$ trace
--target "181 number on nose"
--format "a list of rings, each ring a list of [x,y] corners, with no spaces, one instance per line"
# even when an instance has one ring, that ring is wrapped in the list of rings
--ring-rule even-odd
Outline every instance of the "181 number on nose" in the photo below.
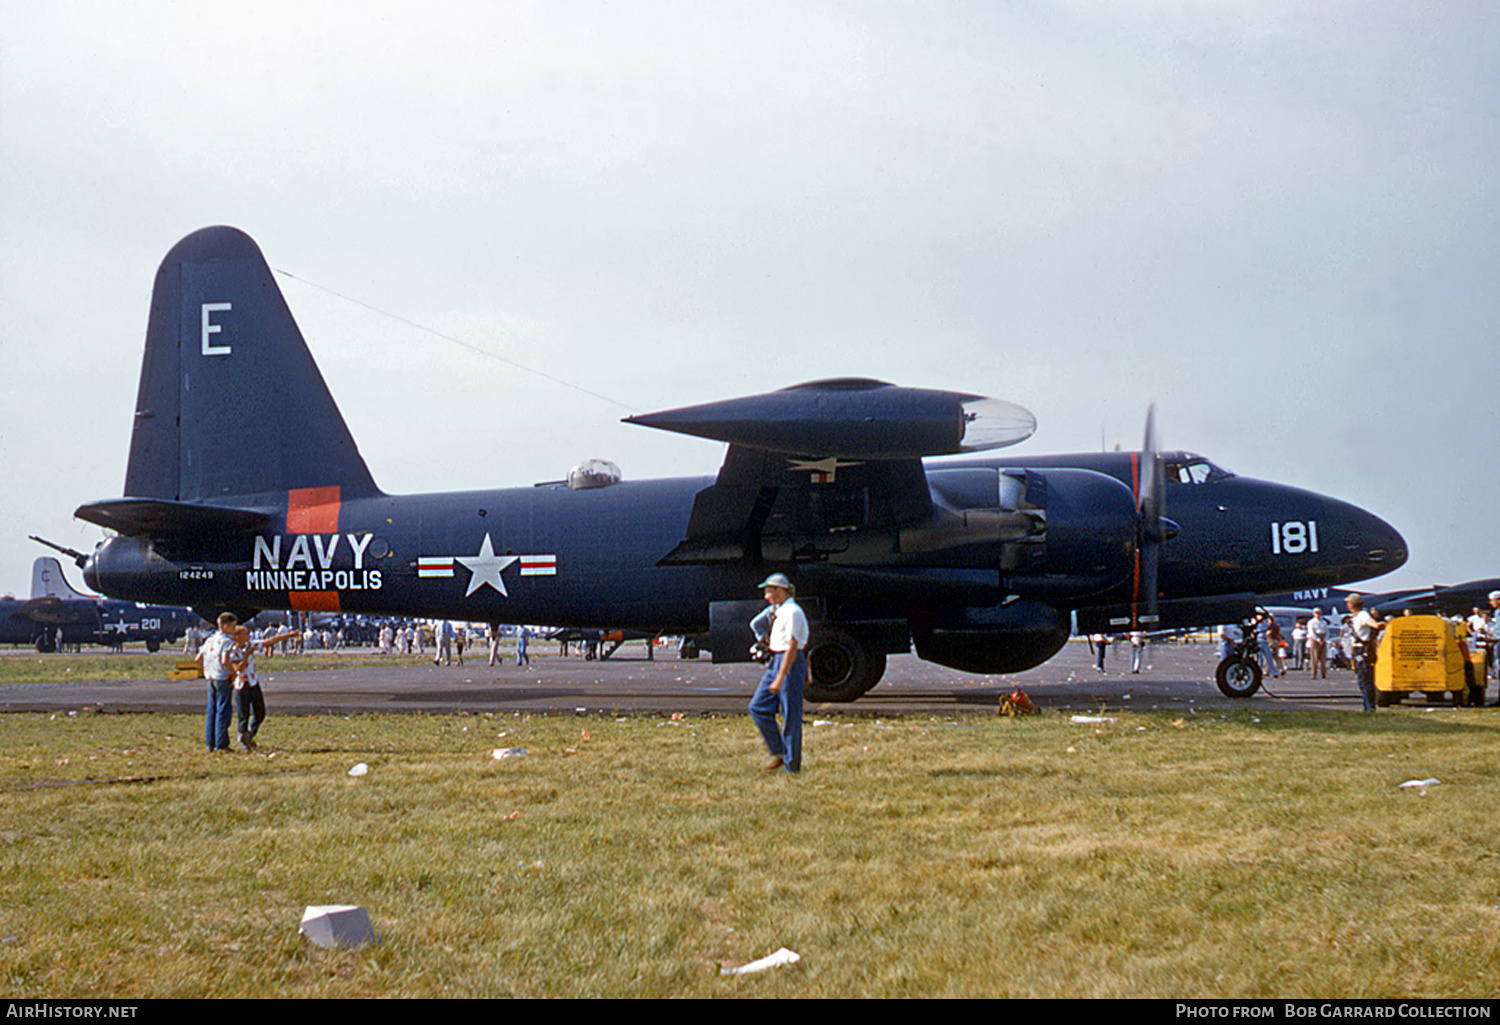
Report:
[[[1318,552],[1318,541],[1317,524],[1315,520],[1301,521],[1272,522],[1270,526],[1271,540],[1271,551],[1273,555],[1312,553]]]

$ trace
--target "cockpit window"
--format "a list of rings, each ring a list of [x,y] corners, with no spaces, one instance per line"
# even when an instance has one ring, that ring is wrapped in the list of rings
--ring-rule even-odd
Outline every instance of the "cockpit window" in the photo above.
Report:
[[[1232,473],[1219,467],[1203,457],[1185,452],[1181,458],[1167,461],[1165,465],[1165,475],[1168,482],[1184,484],[1199,484],[1212,483],[1232,477]]]

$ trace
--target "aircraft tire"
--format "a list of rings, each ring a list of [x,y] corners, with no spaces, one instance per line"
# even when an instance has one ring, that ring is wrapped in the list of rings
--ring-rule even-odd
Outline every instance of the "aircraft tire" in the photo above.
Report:
[[[1256,660],[1231,657],[1220,662],[1216,670],[1216,682],[1219,690],[1226,696],[1232,698],[1249,698],[1261,687],[1262,671]]]
[[[821,624],[813,630],[809,641],[808,656],[809,677],[805,689],[805,699],[818,702],[852,702],[877,684],[886,669],[886,655],[882,652],[874,652],[863,640],[844,628],[828,624]]]
[[[156,653],[160,651],[161,643],[158,639],[149,639],[145,642],[148,653]]]

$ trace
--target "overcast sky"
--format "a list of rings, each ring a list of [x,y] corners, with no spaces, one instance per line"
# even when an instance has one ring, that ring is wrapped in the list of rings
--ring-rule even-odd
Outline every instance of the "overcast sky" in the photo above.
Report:
[[[723,446],[620,424],[619,417],[848,374],[995,395],[1031,408],[1040,428],[1017,454],[1137,447],[1153,399],[1164,446],[1199,451],[1235,472],[1304,486],[1355,502],[1394,523],[1410,543],[1408,567],[1374,586],[1410,586],[1500,575],[1500,477],[1493,469],[1500,368],[1500,7],[1487,0],[1070,0],[903,2],[200,3],[23,1],[0,4],[0,591],[28,593],[35,533],[89,551],[102,533],[71,516],[81,502],[120,495],[153,273],[169,247],[197,227],[232,223],[259,241],[379,485],[394,493],[532,484],[591,456],[614,459],[629,478],[716,472]]]

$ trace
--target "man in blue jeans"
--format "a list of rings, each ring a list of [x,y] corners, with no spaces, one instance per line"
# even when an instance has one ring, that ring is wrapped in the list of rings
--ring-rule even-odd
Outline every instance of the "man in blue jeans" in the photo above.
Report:
[[[800,771],[803,693],[807,672],[806,648],[810,631],[806,616],[794,600],[794,586],[783,573],[770,575],[760,586],[770,609],[770,620],[761,639],[771,651],[771,660],[749,705],[750,714],[760,732],[772,759],[765,766],[766,771],[782,770],[794,773]],[[754,623],[763,623],[767,615],[763,612]],[[776,715],[781,714],[781,725],[778,729]]]
[[[199,649],[197,660],[208,683],[205,731],[206,746],[209,751],[229,750],[229,729],[233,705],[233,670],[231,650],[234,646],[234,633],[238,624],[237,617],[227,611],[218,617],[218,631],[209,637]]]
[[[1352,594],[1346,597],[1346,604],[1349,614],[1344,623],[1344,629],[1352,635],[1352,657],[1354,661],[1357,683],[1361,694],[1363,710],[1368,712],[1376,710],[1377,698],[1374,680],[1374,671],[1379,635],[1386,624],[1363,607],[1362,597]]]

